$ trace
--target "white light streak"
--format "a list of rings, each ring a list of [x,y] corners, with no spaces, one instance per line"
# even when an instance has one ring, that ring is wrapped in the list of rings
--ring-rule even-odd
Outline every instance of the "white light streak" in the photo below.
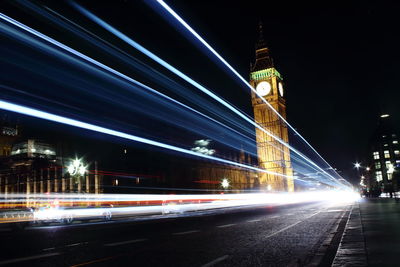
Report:
[[[161,6],[177,20],[192,34],[208,49],[227,67],[252,91],[261,99],[281,120],[285,122],[288,127],[293,130],[295,134],[299,136],[323,161],[329,166],[331,167],[327,161],[312,147],[310,143],[307,142],[305,138],[298,133],[295,128],[290,125],[287,121],[278,111],[273,108],[271,104],[262,97],[241,75],[216,51],[188,24],[171,8],[162,0],[156,0]],[[344,185],[316,164],[293,148],[294,147],[289,146],[284,142],[270,133],[265,132],[272,137],[280,143],[286,146],[304,159],[308,162],[313,165],[319,169],[325,174],[336,182]],[[340,177],[340,174],[335,173]]]
[[[199,153],[186,149],[163,143],[148,139],[125,133],[88,123],[53,114],[42,111],[28,107],[11,103],[1,100],[0,101],[0,109],[6,110],[22,114],[29,116],[47,120],[80,128],[97,132],[130,140],[178,152],[191,155],[216,161],[261,172],[267,173],[283,177],[294,178],[293,176],[289,176],[278,173],[273,172],[259,168],[236,162],[227,160],[204,154]],[[74,160],[73,164],[77,164]]]

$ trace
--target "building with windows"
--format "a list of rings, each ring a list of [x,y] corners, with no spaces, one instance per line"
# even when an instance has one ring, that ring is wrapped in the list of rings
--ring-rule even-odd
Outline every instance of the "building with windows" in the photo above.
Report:
[[[34,139],[30,139],[17,143],[12,146],[10,155],[2,157],[0,162],[1,166],[0,171],[0,194],[25,193],[29,194],[44,193],[68,193],[75,192],[96,193],[100,192],[100,185],[101,178],[98,173],[96,168],[92,171],[86,170],[87,166],[83,166],[80,170],[84,167],[84,171],[76,172],[72,172],[70,166],[64,166],[64,164],[69,165],[73,164],[76,160],[69,159],[65,163],[62,157],[57,157],[56,149],[53,145],[46,142]]]
[[[400,170],[400,145],[399,143],[400,139],[391,122],[390,115],[384,114],[379,117],[379,125],[374,135],[371,140],[368,158],[368,170],[366,174],[368,180],[365,186],[370,190],[379,190],[387,192],[399,190],[398,179],[398,173]]]
[[[19,130],[17,124],[13,123],[8,117],[6,113],[2,113],[1,115],[0,122],[0,157],[10,156],[12,147],[13,144],[20,136]]]

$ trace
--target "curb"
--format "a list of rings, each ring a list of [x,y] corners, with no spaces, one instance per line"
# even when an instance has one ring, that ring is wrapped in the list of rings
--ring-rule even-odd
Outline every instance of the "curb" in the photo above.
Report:
[[[311,259],[305,266],[306,267],[330,266],[336,254],[337,249],[342,236],[344,231],[345,226],[347,223],[351,209],[347,209],[337,220],[334,225],[330,232],[327,236],[322,242],[318,249]]]
[[[364,236],[363,231],[360,212],[359,203],[357,205],[353,206],[342,237],[336,255],[332,264],[333,267],[346,266],[367,266],[368,264],[367,255]]]

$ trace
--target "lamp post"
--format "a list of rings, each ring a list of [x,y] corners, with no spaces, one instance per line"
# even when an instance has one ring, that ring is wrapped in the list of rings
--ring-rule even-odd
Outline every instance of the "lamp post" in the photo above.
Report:
[[[72,160],[68,166],[67,169],[67,171],[72,179],[74,179],[74,187],[78,187],[76,190],[76,192],[80,193],[81,189],[81,181],[82,177],[84,177],[87,171],[87,166],[85,166],[81,160],[76,158],[77,159]]]
[[[227,178],[223,178],[221,182],[221,186],[226,190],[230,185],[229,180]]]

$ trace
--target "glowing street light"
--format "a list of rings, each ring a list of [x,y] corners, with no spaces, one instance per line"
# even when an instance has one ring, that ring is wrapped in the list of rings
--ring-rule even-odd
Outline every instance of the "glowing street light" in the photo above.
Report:
[[[87,166],[84,165],[80,159],[74,159],[67,168],[67,172],[72,176],[83,176],[87,171]]]
[[[370,171],[370,167],[366,167],[366,171]]]
[[[221,186],[225,189],[227,189],[230,185],[229,181],[227,180],[229,179],[224,178],[221,183]]]
[[[354,164],[354,166],[357,170],[358,169],[361,167],[361,164],[357,162]]]

